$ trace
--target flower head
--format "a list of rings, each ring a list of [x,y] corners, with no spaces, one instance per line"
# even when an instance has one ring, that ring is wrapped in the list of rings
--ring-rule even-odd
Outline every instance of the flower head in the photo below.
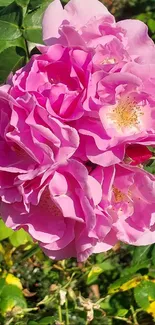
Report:
[[[117,165],[105,168],[99,167],[90,174],[99,181],[100,180],[102,187],[102,199],[100,205],[112,219],[112,228],[115,232],[118,240],[129,244],[140,245],[148,245],[154,243],[154,233],[155,229],[154,225],[155,221],[154,217],[155,215],[155,177],[140,168],[131,166],[128,166],[124,165]]]
[[[103,211],[97,208],[99,202],[101,201],[102,195],[101,187],[97,180],[88,175],[87,169],[80,163],[75,160],[71,160],[59,166],[45,168],[46,170],[39,170],[38,173],[23,175],[25,174],[18,175],[7,184],[3,184],[5,190],[10,187],[13,201],[10,201],[8,197],[1,196],[1,211],[7,226],[17,230],[22,227],[26,229],[34,239],[38,241],[45,252],[52,258],[60,259],[74,256],[81,260],[86,259],[94,250],[97,244],[103,241],[111,229],[111,222]],[[105,250],[107,249],[106,244],[106,238],[105,241]]]

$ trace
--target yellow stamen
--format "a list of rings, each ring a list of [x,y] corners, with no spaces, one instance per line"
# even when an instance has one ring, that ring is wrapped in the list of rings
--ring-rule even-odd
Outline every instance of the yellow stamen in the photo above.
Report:
[[[117,203],[124,201],[126,197],[126,195],[117,188],[114,186],[113,187],[113,192],[116,204]]]
[[[122,100],[119,103],[116,107],[112,109],[113,110],[106,115],[120,128],[127,127],[129,128],[134,127],[138,127],[140,123],[139,118],[140,116],[144,115],[144,114],[141,109],[136,103],[133,99],[132,101],[129,97],[127,97]]]
[[[115,64],[116,63],[116,59],[112,58],[106,58],[100,63],[103,64]]]

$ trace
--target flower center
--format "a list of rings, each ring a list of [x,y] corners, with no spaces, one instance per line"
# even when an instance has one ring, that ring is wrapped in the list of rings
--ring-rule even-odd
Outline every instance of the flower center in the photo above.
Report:
[[[138,106],[134,100],[132,100],[128,97],[119,102],[119,103],[116,107],[112,109],[112,111],[108,113],[108,117],[117,125],[117,127],[121,128],[125,127],[126,128],[136,127],[137,129],[139,126],[140,122],[139,118],[144,114],[141,109],[140,106]]]
[[[62,216],[62,213],[60,209],[59,208],[52,199],[50,195],[50,193],[48,189],[46,188],[42,194],[40,201],[40,208],[49,213],[53,216],[58,218]]]
[[[118,203],[124,201],[126,197],[126,195],[117,188],[114,186],[113,187],[113,191],[115,202]]]
[[[103,64],[115,64],[116,63],[116,59],[114,58],[112,58],[108,57],[110,58],[106,58],[100,63]]]
[[[127,192],[128,193],[124,193],[116,187],[114,186],[112,186],[112,188],[114,196],[115,203],[119,203],[124,202],[130,203],[129,200],[130,200],[132,196],[132,192],[131,192],[129,188]]]

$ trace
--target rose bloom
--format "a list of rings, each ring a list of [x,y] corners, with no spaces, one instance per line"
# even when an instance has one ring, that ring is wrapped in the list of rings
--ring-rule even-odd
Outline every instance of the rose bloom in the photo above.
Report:
[[[154,146],[155,142],[155,100],[154,95],[145,88],[145,84],[147,77],[147,72],[144,77],[144,81],[132,73],[130,72],[122,72],[111,73],[98,81],[95,81],[95,89],[94,96],[89,97],[89,109],[81,121],[75,121],[74,125],[81,137],[82,141],[82,145],[78,151],[79,158],[84,152],[85,156],[85,160],[87,159],[94,163],[105,167],[113,164],[118,163],[124,159],[126,147],[131,144],[151,145]],[[91,93],[93,96],[93,91]]]
[[[12,177],[8,174],[1,173],[1,212],[6,225],[14,229],[23,228],[28,231],[33,238],[38,241],[40,245],[48,256],[54,259],[62,259],[70,257],[76,257],[80,261],[85,260],[91,253],[110,249],[116,241],[115,232],[111,230],[112,223],[110,217],[97,205],[101,202],[102,196],[102,190],[98,180],[89,175],[85,166],[79,162],[71,159],[67,162],[53,167],[49,166],[41,169],[36,173],[31,172],[16,174]]]
[[[63,9],[60,0],[54,0],[48,7],[43,18],[43,37],[44,41],[47,46],[60,43],[64,45],[75,46],[79,45],[94,48],[96,48],[98,54],[102,52],[102,46],[106,48],[111,47],[111,53],[102,53],[101,62],[105,64],[114,64],[117,60],[121,59],[120,49],[124,50],[122,55],[130,57],[136,62],[143,64],[152,62],[155,63],[155,50],[153,41],[149,38],[147,26],[142,21],[130,19],[120,21],[116,23],[115,19],[112,14],[110,14],[105,6],[99,0],[70,0]],[[114,41],[112,50],[112,41]]]
[[[77,131],[69,125],[70,121],[78,119],[84,114],[83,102],[86,96],[86,88],[89,77],[89,65],[91,65],[91,52],[77,48],[71,49],[58,45],[53,45],[45,54],[33,56],[29,63],[14,75],[9,76],[8,83],[0,88],[0,143],[1,147],[0,168],[0,182],[1,214],[7,225],[14,229],[24,227],[44,248],[50,255],[59,259],[69,256],[77,256],[80,261],[88,256],[100,238],[106,236],[99,231],[100,220],[96,221],[95,205],[87,183],[88,173],[86,167],[75,161],[71,162],[67,160],[74,154],[79,145],[79,137]],[[108,227],[107,234],[110,230],[110,224],[107,220]],[[77,193],[73,193],[77,187]],[[73,248],[71,252],[68,246]]]
[[[108,11],[105,6],[97,0],[70,0],[63,10],[60,0],[55,0],[49,6],[44,14],[43,23],[43,35],[44,41],[47,46],[40,49],[44,52],[53,44],[59,43],[73,48],[79,46],[85,50],[92,49],[92,62],[91,73],[88,81],[87,96],[83,104],[84,112],[80,119],[74,121],[70,124],[78,131],[80,138],[80,145],[75,153],[75,157],[84,161],[90,160],[92,163],[100,165],[104,167],[121,162],[125,156],[126,149],[129,145],[140,144],[146,146],[155,144],[154,124],[155,116],[155,99],[154,92],[155,80],[154,76],[155,70],[155,45],[148,35],[147,26],[143,23],[137,20],[124,20],[116,23],[115,19]]]
[[[1,147],[0,170],[11,172],[26,172],[30,170],[34,171],[34,169],[59,162],[64,161],[73,155],[79,145],[79,136],[75,128],[65,122],[79,119],[84,113],[83,102],[86,95],[86,87],[89,77],[89,63],[91,66],[91,53],[78,49],[71,50],[60,45],[54,45],[48,50],[46,54],[33,56],[28,64],[16,72],[14,76],[10,75],[7,84],[0,87],[0,122],[1,128],[0,141]]]
[[[150,174],[142,169],[137,167],[122,164],[120,165],[116,165],[104,168],[102,167],[98,167],[91,172],[91,176],[98,180],[102,187],[102,199],[99,205],[112,219],[113,224],[112,228],[116,233],[117,239],[123,242],[134,245],[148,245],[155,242],[155,176]]]
[[[73,49],[67,48],[61,45],[52,45],[44,54],[32,56],[29,63],[21,69],[16,72],[14,76],[10,76],[8,80],[10,86],[9,93],[17,102],[31,110],[35,104],[47,111],[48,117],[53,117],[65,122],[79,119],[84,113],[83,103],[86,97],[87,87],[90,76],[92,61],[91,63],[92,55],[92,51],[88,50],[84,50],[78,47]]]

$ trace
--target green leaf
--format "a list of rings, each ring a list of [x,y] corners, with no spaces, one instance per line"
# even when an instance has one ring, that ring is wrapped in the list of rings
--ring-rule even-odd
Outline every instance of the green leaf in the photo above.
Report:
[[[147,261],[143,263],[137,264],[133,266],[125,268],[123,271],[122,269],[121,276],[125,276],[129,275],[134,274],[138,271],[142,269],[149,268],[150,262],[150,260]]]
[[[12,41],[0,41],[0,53],[6,49],[10,47],[17,47],[15,46],[20,47],[24,49],[25,49],[25,43],[23,38],[21,37]]]
[[[102,262],[105,258],[105,254],[103,253],[99,253],[97,254],[96,255],[96,259],[97,263],[102,263]]]
[[[28,41],[36,43],[42,43],[42,29],[41,25],[42,17],[43,13],[42,10],[38,9],[38,10],[27,15],[24,22],[24,36]]]
[[[97,280],[99,275],[105,271],[113,270],[114,268],[114,266],[109,262],[111,261],[106,261],[100,264],[95,264],[92,268],[90,272],[88,274],[87,281],[87,285],[89,285],[96,281]]]
[[[155,174],[155,160],[152,160],[152,162],[150,165],[150,161],[148,166],[144,166],[144,169],[148,172],[152,174]],[[150,150],[150,148],[148,149],[151,151],[154,153],[152,150]]]
[[[18,26],[21,25],[22,21],[22,9],[14,2],[13,2],[8,6],[0,9],[0,20],[4,21],[9,22]]]
[[[0,0],[0,7],[2,7],[10,5],[14,0]]]
[[[148,18],[148,17],[147,13],[142,13],[138,15],[136,15],[136,19],[140,20],[146,23]]]
[[[7,40],[11,40],[19,38],[21,36],[21,32],[18,27],[14,24],[10,23],[6,21],[2,21],[0,18],[0,32],[1,30],[0,37],[0,41],[5,40],[3,41]]]
[[[29,241],[31,241],[31,239],[27,232],[26,232],[22,229],[19,230],[14,232],[9,238],[9,239],[11,243],[14,247],[18,247],[22,245],[24,245]]]
[[[128,311],[127,309],[119,309],[116,315],[116,316],[121,317],[127,316],[125,315],[129,312]]]
[[[155,267],[155,245],[153,245],[152,254],[152,262]]]
[[[21,291],[22,289],[22,284],[19,278],[18,278],[13,275],[14,274],[8,273],[5,279],[5,280],[7,284],[17,286]]]
[[[22,292],[18,287],[11,285],[5,285],[0,295],[0,309],[3,314],[10,311],[16,306],[17,306],[23,309],[24,308],[28,307],[27,306],[26,302],[23,296]]]
[[[130,275],[122,277],[121,277],[109,286],[108,293],[111,294],[112,294],[119,291],[124,291],[129,290],[134,287],[135,287],[143,280],[143,276],[139,276],[139,275],[136,276]]]
[[[26,54],[24,50],[18,47],[9,47],[0,53],[0,83],[3,83],[6,79],[12,70],[13,73],[17,69],[23,66],[23,64],[25,61]]]
[[[29,0],[16,0],[17,5],[18,5],[24,8],[28,6],[29,2]]]
[[[17,6],[15,2],[13,2],[8,6],[0,10],[0,32],[1,30],[0,37],[0,41],[5,40],[3,41],[9,40],[11,41],[20,37],[22,33],[19,27],[22,23],[22,9],[18,6]]]
[[[12,236],[13,230],[11,229],[6,227],[6,226],[2,220],[0,218],[0,241],[5,239],[9,237],[11,234]]]
[[[99,265],[103,271],[110,271],[114,269],[115,267],[112,263],[112,259],[111,261],[109,260],[110,261],[105,261],[100,264]]]
[[[155,31],[155,20],[150,18],[147,23],[149,28],[150,28],[151,32],[154,33]]]
[[[37,10],[33,11],[26,16],[24,20],[24,36],[26,39],[27,40],[34,43],[43,43],[42,36],[42,19],[44,12],[51,0],[47,0],[49,1],[45,1],[43,5],[38,8]]]
[[[0,280],[0,296],[1,294],[1,293],[5,285],[5,280],[6,279],[2,278]]]
[[[45,317],[41,319],[38,323],[40,325],[49,325],[54,323],[55,319],[55,317],[53,316],[47,316],[49,317]]]
[[[102,308],[104,310],[112,310],[112,307],[110,301],[111,297],[109,296],[107,296],[104,300],[99,303],[101,309]]]
[[[141,263],[141,261],[145,262],[143,261],[147,260],[148,254],[151,248],[151,246],[149,245],[146,246],[144,246],[136,247],[134,251],[133,257],[132,264],[137,264]]]
[[[86,284],[87,282],[87,285],[89,285],[96,281],[98,277],[103,271],[103,269],[98,265],[94,265],[91,270],[88,274],[87,280]]]
[[[147,146],[150,151],[154,153],[155,153],[155,148],[151,146]]]
[[[43,0],[30,0],[29,3],[28,9],[29,8],[31,10],[33,10],[39,7],[43,4]]]
[[[31,257],[36,254],[37,254],[38,251],[40,251],[40,247],[38,245],[34,245],[30,250],[26,251],[26,253],[24,253],[22,257],[22,261]]]
[[[150,300],[155,300],[155,283],[154,283],[151,281],[142,281],[141,284],[134,289],[134,296],[137,303],[142,309],[147,310],[149,308],[150,304]]]
[[[145,166],[144,169],[148,172],[152,174],[155,174],[155,166],[153,165],[149,166]]]

